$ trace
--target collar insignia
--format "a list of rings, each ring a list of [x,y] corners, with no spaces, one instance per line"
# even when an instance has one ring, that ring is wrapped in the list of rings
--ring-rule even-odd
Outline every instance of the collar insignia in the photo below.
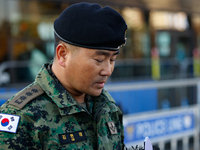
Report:
[[[117,129],[113,121],[109,121],[111,122],[107,122],[107,124],[111,134],[117,134]]]

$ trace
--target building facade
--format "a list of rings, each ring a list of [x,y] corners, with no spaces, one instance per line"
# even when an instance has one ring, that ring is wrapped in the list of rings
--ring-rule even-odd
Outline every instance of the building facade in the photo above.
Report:
[[[124,81],[158,80],[184,78],[191,78],[200,76],[200,63],[199,59],[200,55],[200,40],[199,36],[200,30],[200,12],[199,8],[200,4],[197,0],[188,1],[182,0],[166,0],[162,1],[154,0],[126,0],[122,1],[116,0],[100,0],[90,1],[86,2],[97,3],[103,6],[110,6],[118,11],[123,16],[126,21],[128,26],[127,37],[128,39],[125,47],[121,49],[116,62],[116,67],[109,81],[109,82]],[[64,9],[74,3],[81,2],[76,0],[0,0],[0,68],[0,86],[9,86],[18,85],[24,83],[26,84],[34,80],[36,74],[43,63],[52,60],[54,52],[53,25],[54,21]]]

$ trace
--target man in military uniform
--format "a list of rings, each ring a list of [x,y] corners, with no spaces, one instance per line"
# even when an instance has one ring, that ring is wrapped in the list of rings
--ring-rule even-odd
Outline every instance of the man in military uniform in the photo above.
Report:
[[[33,83],[15,95],[0,107],[0,150],[22,150],[26,149],[30,150],[83,149],[114,150],[120,150],[124,148],[124,136],[122,118],[122,113],[115,103],[115,102],[109,94],[103,87],[109,77],[113,71],[116,57],[119,52],[119,47],[125,43],[125,33],[127,26],[124,20],[119,13],[109,7],[101,7],[97,4],[79,3],[70,6],[62,12],[62,14],[54,21],[55,41],[55,55],[52,63],[44,64]]]

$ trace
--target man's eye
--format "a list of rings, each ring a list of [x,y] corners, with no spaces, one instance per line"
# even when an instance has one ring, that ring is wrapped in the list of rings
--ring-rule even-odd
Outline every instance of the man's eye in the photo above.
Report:
[[[101,63],[102,62],[104,61],[102,60],[95,59],[96,61]]]

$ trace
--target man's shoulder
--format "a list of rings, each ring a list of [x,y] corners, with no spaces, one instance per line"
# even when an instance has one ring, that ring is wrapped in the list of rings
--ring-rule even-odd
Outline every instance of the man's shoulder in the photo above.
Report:
[[[31,85],[25,88],[14,96],[9,100],[8,101],[6,104],[7,105],[11,105],[16,107],[16,109],[22,109],[24,106],[35,98],[36,98],[44,93],[44,91],[39,85],[35,84],[31,84]]]
[[[36,120],[40,118],[46,114],[52,114],[53,108],[55,108],[55,103],[48,97],[40,86],[36,84],[34,84],[25,88],[21,91],[15,95],[0,107],[0,113],[5,114],[17,115],[22,117],[23,116],[28,116],[33,118]]]

